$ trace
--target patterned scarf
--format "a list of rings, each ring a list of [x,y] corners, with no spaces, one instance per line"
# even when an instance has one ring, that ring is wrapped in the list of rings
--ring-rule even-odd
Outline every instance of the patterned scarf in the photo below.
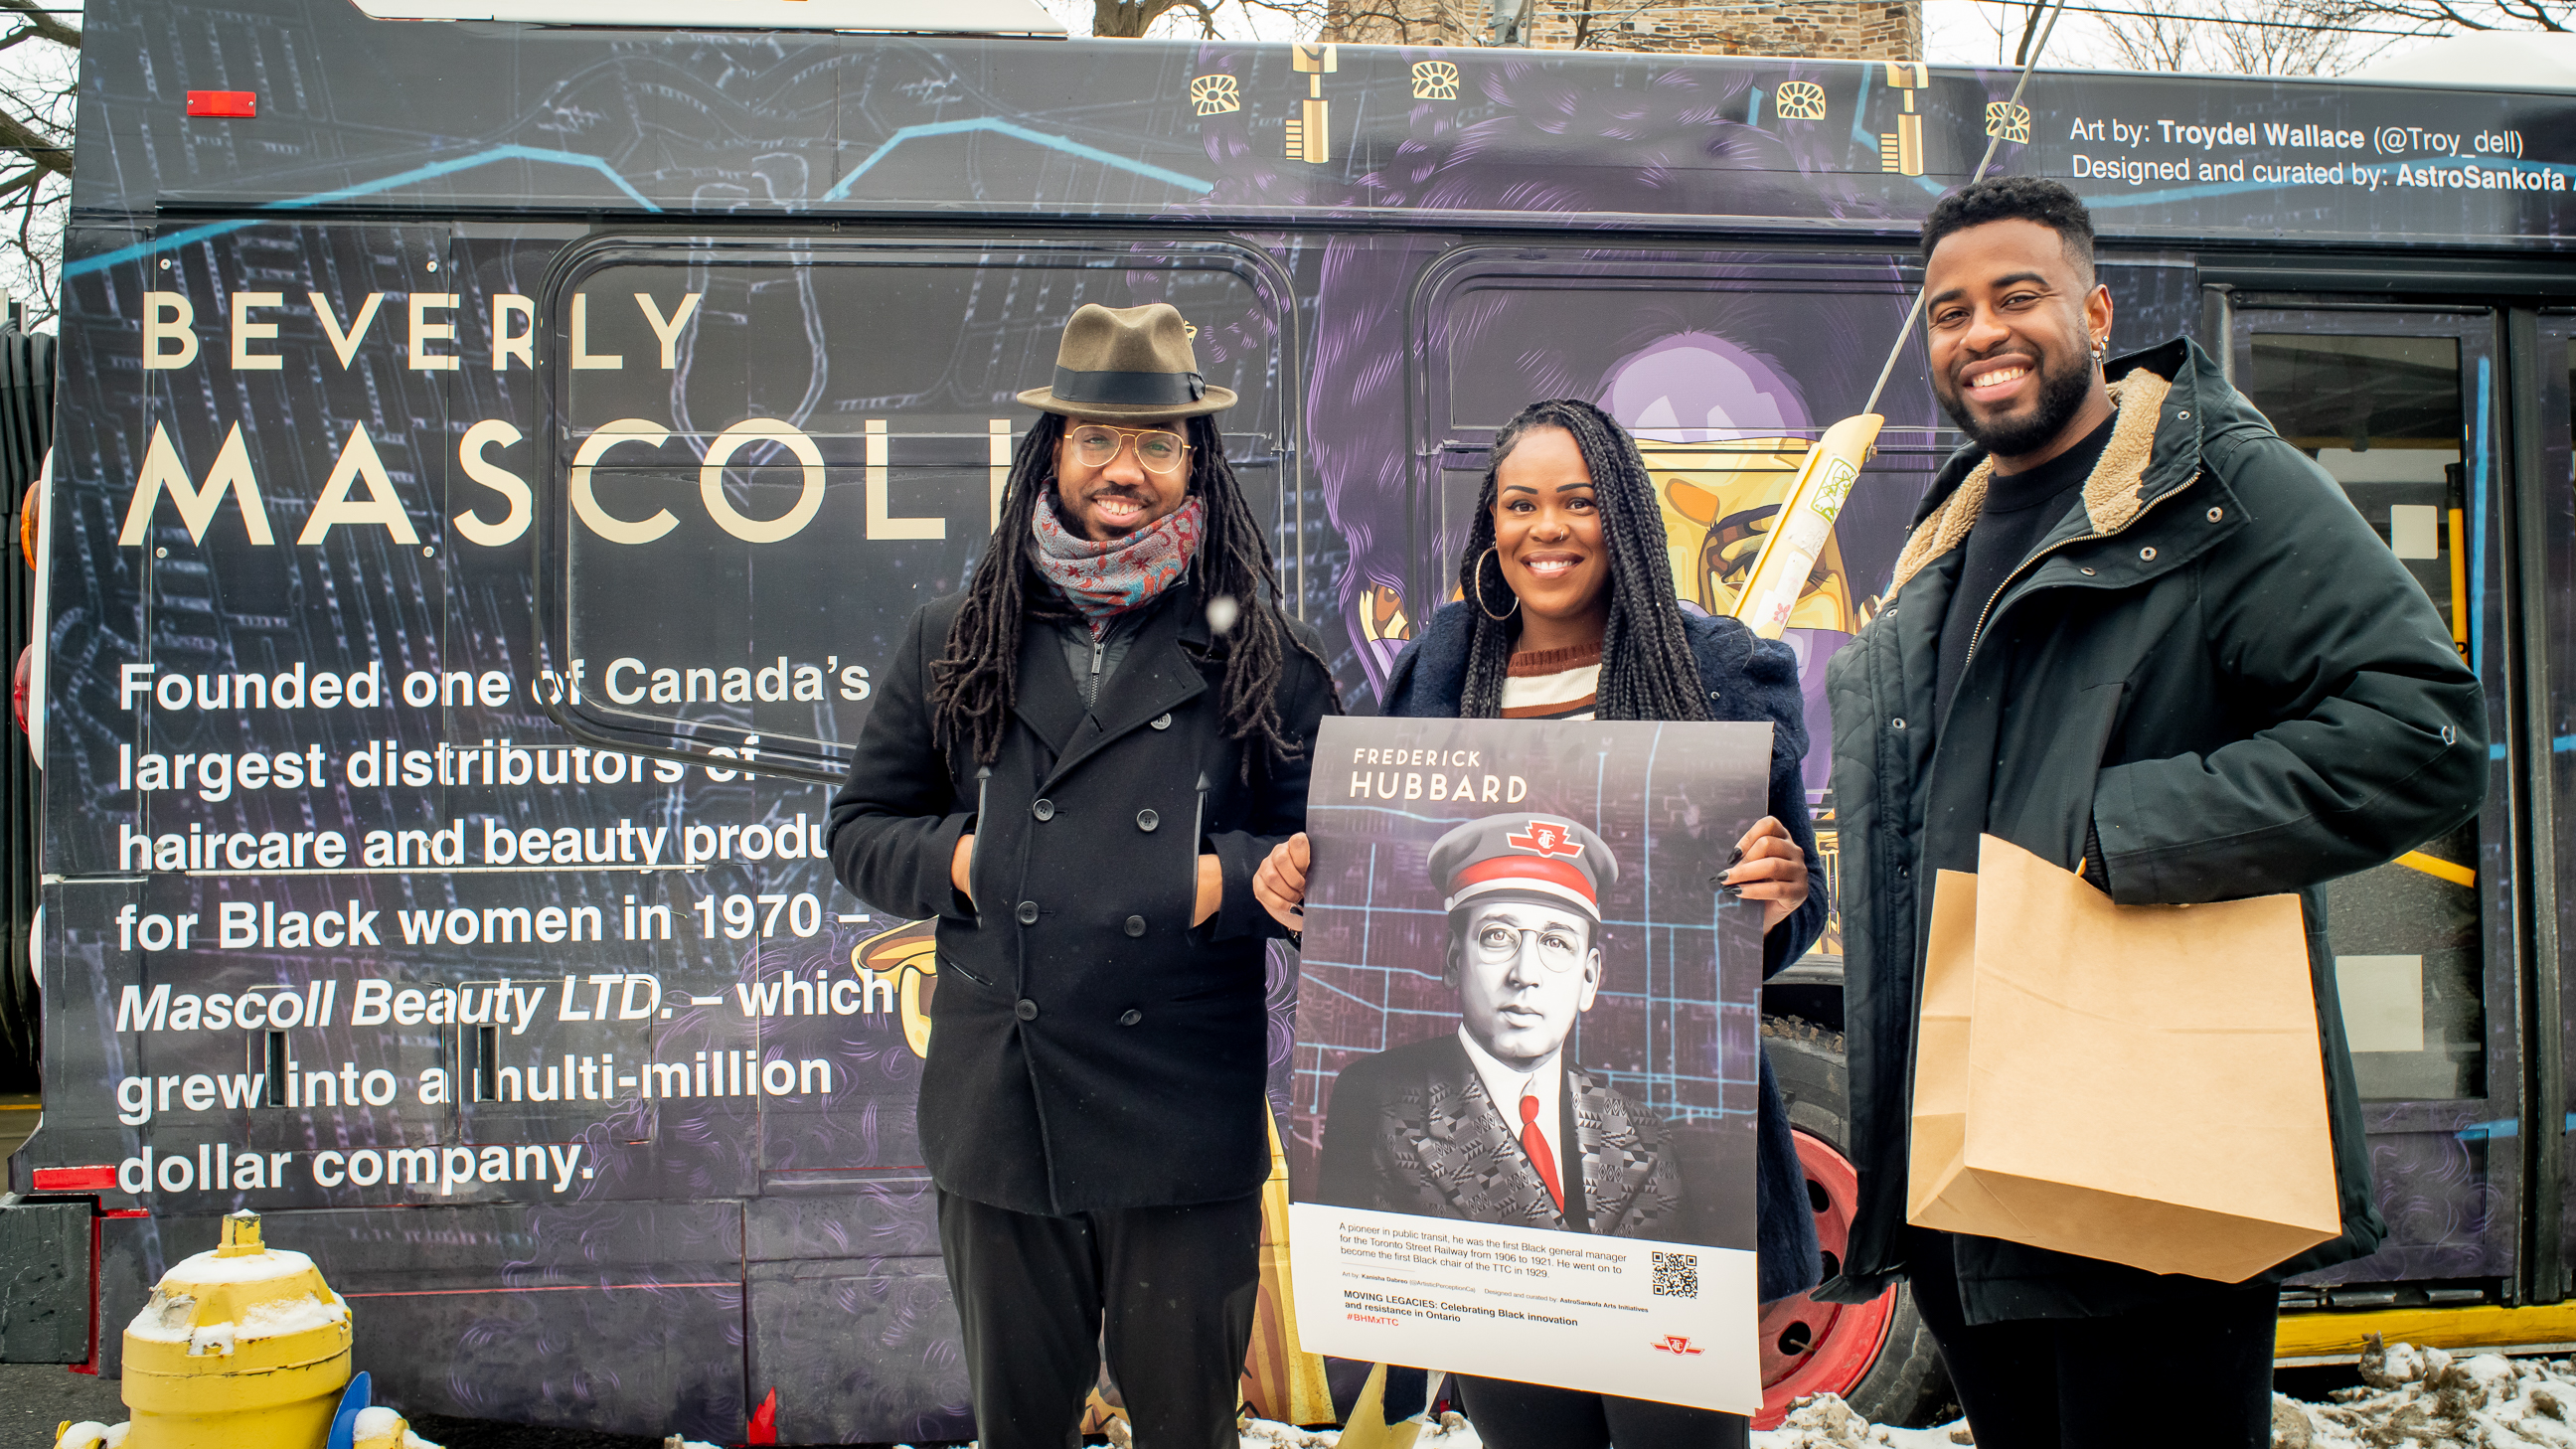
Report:
[[[1034,511],[1037,568],[1082,613],[1097,638],[1113,616],[1150,602],[1179,578],[1191,561],[1201,540],[1204,512],[1201,500],[1193,496],[1181,507],[1148,527],[1117,539],[1098,543],[1074,533],[1062,523],[1051,501],[1043,501]]]

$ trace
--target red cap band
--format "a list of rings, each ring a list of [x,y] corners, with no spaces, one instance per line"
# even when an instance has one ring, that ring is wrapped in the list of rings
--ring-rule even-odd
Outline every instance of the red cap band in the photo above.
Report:
[[[1597,908],[1597,897],[1590,878],[1569,860],[1531,855],[1494,856],[1471,864],[1459,870],[1452,883],[1451,892],[1456,895],[1468,886],[1511,880],[1527,880],[1574,893]]]

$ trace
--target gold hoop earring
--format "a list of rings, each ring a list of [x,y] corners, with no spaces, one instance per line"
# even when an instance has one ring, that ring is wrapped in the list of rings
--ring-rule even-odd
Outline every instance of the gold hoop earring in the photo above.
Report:
[[[1481,584],[1483,562],[1497,552],[1496,546],[1489,546],[1484,555],[1480,555],[1475,567],[1471,572],[1471,582],[1479,609],[1490,619],[1498,623],[1506,621],[1515,615],[1521,607],[1521,602],[1515,593],[1511,608],[1500,614],[1493,613],[1483,598]]]

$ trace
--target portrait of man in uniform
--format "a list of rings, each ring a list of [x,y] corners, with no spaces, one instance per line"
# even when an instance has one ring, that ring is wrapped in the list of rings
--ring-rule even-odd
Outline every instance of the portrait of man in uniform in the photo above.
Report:
[[[1524,811],[1476,819],[1449,830],[1431,848],[1426,865],[1448,913],[1443,983],[1457,994],[1455,1030],[1348,1062],[1333,1083],[1314,1197],[1331,1205],[1522,1227],[1689,1241],[1681,1168],[1657,1119],[1571,1060],[1567,1049],[1580,1018],[1596,1004],[1605,976],[1601,896],[1619,877],[1619,861],[1594,830],[1562,816]]]

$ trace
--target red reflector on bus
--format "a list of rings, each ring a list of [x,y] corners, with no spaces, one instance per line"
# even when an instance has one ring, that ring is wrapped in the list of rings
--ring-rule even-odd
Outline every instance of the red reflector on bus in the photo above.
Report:
[[[37,1192],[60,1191],[117,1191],[116,1170],[112,1165],[34,1169],[33,1186]]]
[[[257,113],[256,93],[247,91],[190,90],[186,98],[186,114],[191,117],[254,118]]]

